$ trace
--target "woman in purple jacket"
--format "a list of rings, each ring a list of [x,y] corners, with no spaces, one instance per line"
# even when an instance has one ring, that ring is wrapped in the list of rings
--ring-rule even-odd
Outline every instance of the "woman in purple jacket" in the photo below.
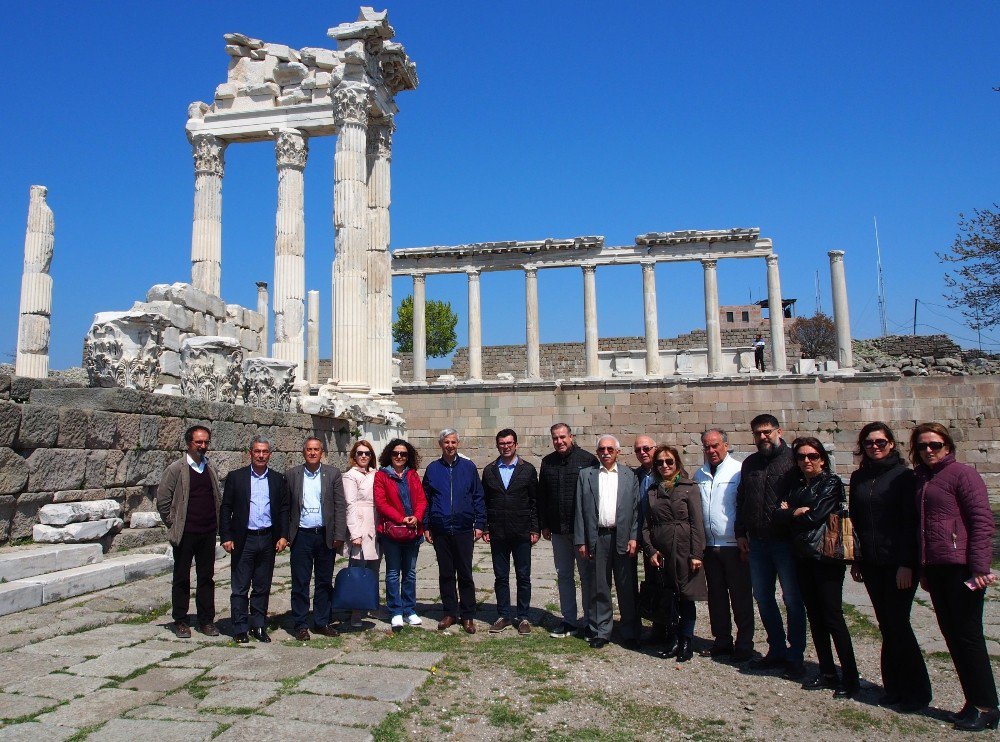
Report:
[[[921,584],[930,594],[939,625],[952,657],[966,700],[965,706],[954,718],[956,729],[970,731],[997,728],[1000,717],[996,687],[983,633],[984,591],[991,581],[991,549],[994,524],[985,483],[976,470],[955,460],[955,444],[947,428],[938,423],[923,423],[913,429],[910,440],[910,454],[917,478],[917,504],[919,519],[920,564],[923,571]]]

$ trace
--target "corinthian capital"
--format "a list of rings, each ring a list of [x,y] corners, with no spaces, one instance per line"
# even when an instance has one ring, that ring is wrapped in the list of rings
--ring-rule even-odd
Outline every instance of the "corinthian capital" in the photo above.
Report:
[[[369,106],[374,89],[367,83],[343,83],[332,92],[335,103],[335,117],[339,125],[351,123],[367,126]]]
[[[197,134],[192,137],[192,148],[196,174],[203,173],[217,175],[221,177],[224,173],[224,152],[226,145],[224,141],[210,134]]]
[[[369,121],[367,136],[367,152],[368,156],[387,159],[391,157],[391,137],[395,127],[392,117],[383,117]]]
[[[301,170],[305,167],[308,154],[308,139],[297,130],[287,129],[278,132],[275,141],[275,150],[277,166],[280,169],[289,167]]]

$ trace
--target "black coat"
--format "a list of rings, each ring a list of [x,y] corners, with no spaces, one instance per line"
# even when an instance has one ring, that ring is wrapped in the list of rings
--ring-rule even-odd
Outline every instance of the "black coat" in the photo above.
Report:
[[[508,487],[504,487],[497,461],[490,462],[482,471],[482,482],[484,491],[487,516],[487,530],[491,539],[506,540],[528,540],[531,534],[540,534],[536,501],[537,495],[538,479],[535,467],[519,456]]]
[[[580,472],[584,468],[601,465],[595,455],[574,445],[565,457],[554,451],[542,459],[539,475],[538,498],[538,509],[539,525],[541,529],[550,529],[553,533],[574,535],[576,490]]]
[[[866,465],[852,473],[850,480],[850,510],[853,527],[860,547],[860,561],[883,566],[902,566],[914,568],[918,565],[918,521],[915,495],[917,486],[915,473],[907,467],[898,452],[894,451],[889,457],[880,461],[868,460]]]
[[[791,528],[793,552],[798,558],[817,560],[822,559],[822,542],[826,531],[825,526],[828,516],[840,507],[845,501],[843,484],[839,476],[829,472],[825,472],[808,482],[800,477],[799,484],[787,496],[788,509],[778,509],[773,516],[775,523]],[[793,515],[798,507],[807,507],[811,510],[798,516]]]
[[[742,464],[741,478],[737,491],[734,531],[737,537],[773,538],[788,539],[789,533],[779,524],[773,523],[774,513],[796,484],[800,475],[790,447],[783,440],[780,447],[769,458],[758,452],[747,457]]]
[[[251,467],[247,466],[230,472],[225,481],[223,496],[219,516],[219,534],[221,544],[230,541],[234,542],[234,558],[238,559],[246,540],[249,521],[251,492],[250,475]],[[288,539],[289,508],[289,499],[286,479],[281,473],[268,469],[268,483],[272,526],[271,532],[274,543],[283,538]]]

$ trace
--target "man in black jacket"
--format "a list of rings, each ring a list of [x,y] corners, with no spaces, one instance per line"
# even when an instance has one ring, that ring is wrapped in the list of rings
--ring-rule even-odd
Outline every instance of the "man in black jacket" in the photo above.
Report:
[[[806,615],[798,585],[790,533],[774,525],[774,513],[786,498],[799,477],[791,449],[785,442],[777,419],[771,414],[760,414],[750,422],[757,452],[744,459],[737,491],[735,533],[742,558],[749,558],[753,594],[766,632],[769,649],[764,657],[751,663],[751,670],[763,670],[784,667],[783,677],[792,680],[800,679],[805,673],[803,658],[806,641]],[[775,596],[776,580],[780,582],[788,619],[787,644],[785,629]]]
[[[495,590],[499,617],[490,629],[490,633],[500,633],[513,625],[521,637],[530,634],[531,628],[528,618],[531,592],[530,574],[532,546],[539,540],[539,531],[536,502],[538,478],[533,465],[517,456],[517,435],[513,429],[504,429],[497,433],[495,441],[500,457],[483,468],[482,478],[487,516],[487,526],[482,538],[490,544],[495,578]],[[511,622],[511,611],[509,577],[511,557],[513,558],[516,580],[517,609],[515,621]]]
[[[539,475],[538,510],[542,537],[552,541],[554,563],[556,569],[560,608],[562,615],[562,624],[549,634],[554,638],[563,638],[578,632],[588,632],[589,618],[590,580],[585,561],[578,553],[574,545],[575,504],[577,483],[581,469],[600,465],[595,455],[576,446],[570,427],[564,423],[556,423],[550,429],[554,451],[543,458]],[[583,599],[583,621],[578,625],[578,618],[574,566],[580,574]]]

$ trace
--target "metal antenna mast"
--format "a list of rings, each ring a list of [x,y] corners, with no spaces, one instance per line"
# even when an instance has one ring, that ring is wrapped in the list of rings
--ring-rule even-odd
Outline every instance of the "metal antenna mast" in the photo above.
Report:
[[[877,218],[873,216],[874,228],[876,244],[877,262],[878,296],[878,306],[881,330],[881,334],[884,338],[888,334],[887,329],[886,302],[884,281],[877,224]]]
[[[815,314],[822,314],[822,306],[821,302],[820,285],[819,273],[818,269],[815,273]]]

